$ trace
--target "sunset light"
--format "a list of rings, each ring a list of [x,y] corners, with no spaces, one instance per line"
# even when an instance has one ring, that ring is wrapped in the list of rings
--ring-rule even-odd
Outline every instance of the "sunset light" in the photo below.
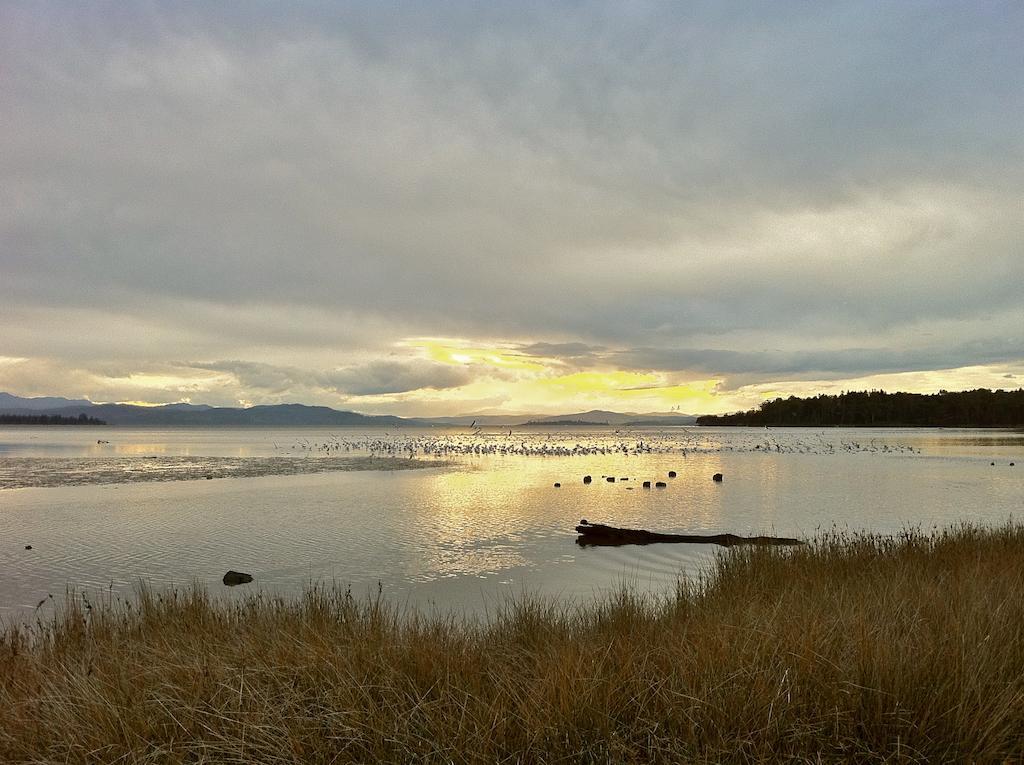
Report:
[[[0,763],[535,763],[1024,762],[1024,2],[1017,0],[704,1],[230,0],[0,0]]]

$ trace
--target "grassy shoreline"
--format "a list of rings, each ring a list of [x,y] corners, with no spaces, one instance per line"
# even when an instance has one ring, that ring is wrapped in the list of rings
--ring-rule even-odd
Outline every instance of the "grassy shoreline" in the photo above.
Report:
[[[291,602],[257,595],[242,603],[218,602],[201,590],[160,595],[144,591],[133,604],[71,605],[51,623],[29,630],[9,628],[0,636],[0,762],[526,762],[1019,761],[1024,759],[1024,527],[1010,524],[993,530],[968,527],[902,534],[895,537],[824,535],[796,549],[737,547],[723,552],[713,573],[658,602],[625,591],[598,604],[571,608],[534,600],[513,601],[488,624],[399,612],[383,600],[357,600],[339,589],[313,589]]]

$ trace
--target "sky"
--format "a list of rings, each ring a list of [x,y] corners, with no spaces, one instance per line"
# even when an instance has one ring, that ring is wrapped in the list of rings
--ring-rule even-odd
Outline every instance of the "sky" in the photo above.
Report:
[[[182,401],[232,406],[292,402],[399,415],[616,411],[715,413],[752,407],[769,397],[870,389],[931,391],[1024,386],[1024,3],[1008,2],[459,2],[0,2],[0,391],[155,404]]]

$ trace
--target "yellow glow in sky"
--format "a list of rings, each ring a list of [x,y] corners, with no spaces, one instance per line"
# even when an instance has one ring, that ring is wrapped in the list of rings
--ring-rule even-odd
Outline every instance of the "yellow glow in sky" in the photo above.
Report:
[[[371,410],[410,414],[418,411],[434,414],[476,413],[516,413],[561,414],[598,409],[626,412],[724,413],[757,407],[764,400],[792,395],[805,396],[851,390],[885,389],[927,393],[939,390],[1006,386],[1004,369],[984,367],[868,376],[841,380],[809,380],[781,381],[728,388],[724,378],[687,379],[682,375],[651,371],[624,370],[607,367],[571,371],[562,359],[521,354],[513,344],[489,344],[455,340],[423,339],[403,343],[436,362],[473,367],[474,379],[461,386],[442,390],[424,389],[387,396],[368,396],[361,399]]]
[[[427,358],[436,362],[457,365],[467,365],[472,364],[506,370],[526,370],[541,372],[546,370],[551,361],[546,364],[538,359],[512,351],[499,345],[489,346],[474,345],[454,340],[417,339],[404,342],[399,345],[418,350]]]
[[[563,359],[550,357],[527,355],[516,350],[516,344],[484,343],[447,339],[424,338],[405,341],[400,346],[412,349],[431,361],[471,367],[475,374],[471,381],[457,388],[420,390],[387,396],[365,396],[362,401],[376,409],[400,402],[402,412],[422,411],[448,414],[465,412],[558,414],[598,409],[640,412],[701,412],[722,410],[723,402],[717,401],[715,392],[721,381],[715,379],[677,380],[663,373],[623,370],[606,367],[572,371]]]
[[[439,338],[415,338],[396,344],[389,357],[411,362],[426,362],[464,369],[466,373],[452,378],[456,384],[432,386],[430,374],[423,375],[422,387],[391,393],[352,395],[303,380],[301,371],[285,367],[282,377],[293,377],[301,382],[268,392],[236,372],[181,365],[126,374],[81,373],[74,381],[76,392],[95,401],[115,401],[148,407],[172,400],[245,407],[257,404],[294,402],[323,405],[366,413],[424,417],[463,414],[553,415],[584,412],[595,409],[621,412],[713,414],[754,408],[767,399],[793,395],[802,397],[856,390],[878,390],[932,393],[944,388],[952,391],[976,388],[1015,389],[1021,386],[1024,369],[1013,366],[976,366],[953,369],[895,373],[838,379],[778,380],[737,385],[727,377],[689,377],[685,373],[615,368],[610,362],[615,353],[592,353],[583,358],[532,355],[520,350],[528,345],[522,341],[489,342]],[[30,362],[0,356],[0,371],[15,372]],[[30,395],[45,395],[51,391],[41,390]],[[0,390],[4,389],[4,377],[0,373]]]

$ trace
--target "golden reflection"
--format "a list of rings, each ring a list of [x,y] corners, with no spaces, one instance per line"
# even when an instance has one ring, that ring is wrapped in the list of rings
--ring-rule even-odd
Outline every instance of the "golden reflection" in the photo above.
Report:
[[[529,488],[529,484],[510,480],[507,473],[464,469],[440,473],[424,480],[422,510],[416,522],[429,568],[442,576],[459,575],[484,575],[527,563],[513,542],[525,527],[514,508],[522,508],[521,493]],[[494,485],[497,478],[501,484],[500,488]]]
[[[169,444],[156,442],[150,443],[132,443],[114,443],[106,446],[107,450],[112,449],[116,454],[129,456],[146,455],[167,454],[172,452],[176,454],[180,452],[180,449],[169,448]]]

